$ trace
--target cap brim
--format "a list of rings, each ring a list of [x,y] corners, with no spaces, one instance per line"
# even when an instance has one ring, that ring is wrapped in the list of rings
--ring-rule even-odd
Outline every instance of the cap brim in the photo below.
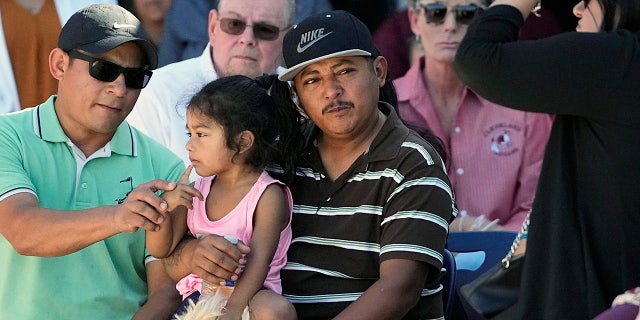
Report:
[[[150,69],[154,69],[157,68],[158,62],[157,52],[154,46],[148,41],[142,38],[122,37],[109,37],[111,38],[106,38],[99,41],[83,45],[77,48],[90,53],[96,53],[98,54],[106,52],[115,48],[127,42],[134,42],[139,45],[146,57],[147,62]]]
[[[341,51],[326,55],[315,58],[295,65],[290,68],[286,69],[281,73],[279,74],[278,79],[282,81],[288,81],[293,80],[298,73],[308,66],[314,63],[325,59],[337,57],[348,56],[372,56],[372,54],[366,51],[358,49],[351,49],[349,50]]]

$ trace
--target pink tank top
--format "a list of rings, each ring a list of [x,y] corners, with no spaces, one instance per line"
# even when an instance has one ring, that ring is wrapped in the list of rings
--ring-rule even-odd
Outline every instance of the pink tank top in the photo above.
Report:
[[[287,261],[286,252],[290,244],[292,235],[291,226],[292,197],[289,188],[281,182],[269,176],[267,172],[263,171],[256,182],[236,207],[221,219],[216,221],[209,220],[206,214],[206,202],[193,198],[193,209],[188,210],[187,217],[187,225],[191,233],[198,238],[211,234],[234,236],[250,246],[253,227],[253,217],[258,201],[266,188],[273,183],[282,185],[286,195],[289,206],[289,223],[280,235],[280,240],[268,273],[264,283],[264,287],[280,294],[282,292],[279,272]],[[196,274],[190,274],[178,282],[176,287],[184,299],[195,290],[200,291],[202,280]],[[206,199],[211,189],[211,185],[216,176],[202,177],[194,182],[194,187],[199,190]]]

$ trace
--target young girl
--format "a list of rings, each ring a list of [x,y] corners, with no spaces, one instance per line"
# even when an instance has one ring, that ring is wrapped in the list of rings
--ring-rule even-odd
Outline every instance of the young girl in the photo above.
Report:
[[[156,257],[166,257],[173,251],[188,229],[195,236],[199,238],[212,234],[234,237],[252,246],[243,272],[226,304],[226,313],[220,318],[239,319],[246,306],[263,317],[270,313],[275,318],[295,318],[293,307],[281,295],[280,270],[286,262],[286,252],[291,240],[290,224],[292,205],[291,193],[284,183],[270,177],[264,169],[267,165],[281,168],[286,177],[293,177],[295,156],[300,152],[303,143],[300,114],[289,97],[272,97],[267,93],[271,86],[287,86],[274,77],[265,75],[254,80],[243,76],[225,77],[209,83],[192,98],[187,109],[187,127],[190,138],[186,146],[192,163],[186,171],[175,190],[162,194],[171,212],[156,232],[147,232],[146,239],[149,252]],[[201,289],[202,281],[197,275],[191,274],[180,281],[176,286],[184,298]],[[192,168],[202,177],[194,182],[193,186],[185,185]]]

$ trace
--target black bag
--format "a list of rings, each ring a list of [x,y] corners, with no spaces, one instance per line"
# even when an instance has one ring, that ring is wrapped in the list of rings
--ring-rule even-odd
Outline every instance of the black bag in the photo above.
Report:
[[[518,299],[521,272],[524,260],[524,255],[519,255],[511,260],[509,267],[507,269],[501,262],[475,280],[459,288],[460,300],[467,314],[475,314],[473,318],[486,319],[490,319],[496,316],[516,303]]]
[[[469,319],[492,319],[515,305],[518,299],[522,272],[525,255],[513,256],[523,235],[527,233],[529,222],[529,212],[506,257],[498,264],[471,282],[460,287],[459,292],[459,297],[462,304]]]

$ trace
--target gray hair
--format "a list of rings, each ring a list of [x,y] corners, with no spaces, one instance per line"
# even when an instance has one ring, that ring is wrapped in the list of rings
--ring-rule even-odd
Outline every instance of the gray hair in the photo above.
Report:
[[[287,23],[288,25],[292,25],[294,23],[295,17],[295,6],[296,8],[295,0],[285,0],[286,2],[286,6],[287,12],[290,14],[286,17]],[[219,0],[217,5],[217,9],[219,12],[219,9],[226,0]],[[411,1],[413,0],[408,0]]]

